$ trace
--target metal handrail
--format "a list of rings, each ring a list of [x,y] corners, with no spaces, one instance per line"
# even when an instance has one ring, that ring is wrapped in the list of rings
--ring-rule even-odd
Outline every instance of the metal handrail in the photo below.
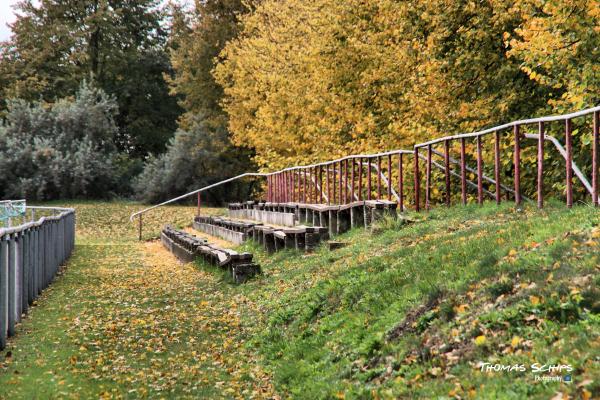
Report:
[[[594,113],[600,111],[600,106],[595,107],[568,114],[548,116],[529,119],[520,120],[489,128],[480,131],[455,135],[447,136],[431,140],[423,143],[415,144],[413,148],[420,148],[449,140],[453,140],[465,138],[473,138],[487,134],[493,133],[502,130],[509,128],[514,128],[515,126],[526,125],[543,122],[550,122],[567,120]]]
[[[173,203],[188,197],[202,192],[224,184],[235,180],[250,176],[258,177],[262,177],[271,175],[271,173],[246,173],[227,179],[193,191],[161,203],[147,208],[134,213],[130,217],[130,222],[132,222],[135,217],[143,214],[156,208]]]
[[[400,149],[371,154],[360,154],[350,155],[333,160],[306,165],[289,167],[277,171],[261,173],[246,173],[210,185],[144,209],[130,215],[130,221],[139,216],[141,225],[141,216],[145,213],[154,209],[183,199],[229,182],[250,176],[257,177],[268,177],[277,175],[286,172],[302,170],[330,165],[344,161],[366,158],[368,159],[387,156],[404,154],[413,155],[417,154],[418,149],[440,143],[447,142],[458,139],[476,138],[510,128],[517,128],[521,125],[527,125],[537,123],[560,121],[568,121],[574,118],[600,112],[600,106],[590,108],[572,113],[561,115],[554,115],[515,121],[511,122],[474,132],[448,136],[435,139],[422,143],[418,143],[413,146],[414,150]],[[591,189],[589,184],[581,172],[573,162],[572,164],[575,174],[581,180],[588,191]],[[565,156],[564,149],[555,138],[549,137],[545,139],[550,141],[558,148],[561,155]],[[528,133],[523,136],[527,137]],[[519,200],[521,196],[519,193]]]

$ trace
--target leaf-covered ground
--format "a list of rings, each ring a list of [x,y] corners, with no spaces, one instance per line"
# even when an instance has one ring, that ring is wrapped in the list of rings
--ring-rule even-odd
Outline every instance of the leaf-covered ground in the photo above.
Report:
[[[594,398],[600,396],[600,258],[600,215],[597,209],[582,206],[569,210],[551,203],[544,212],[529,208],[517,213],[508,205],[444,209],[410,216],[413,222],[385,221],[370,231],[356,230],[338,238],[349,245],[333,252],[323,247],[308,255],[287,251],[270,255],[249,244],[265,273],[245,285],[233,285],[224,273],[203,263],[181,265],[156,242],[137,242],[135,227],[127,223],[127,215],[137,206],[124,203],[78,203],[78,240],[76,250],[64,272],[38,302],[0,358],[0,398],[183,398],[528,398]],[[146,239],[155,235],[162,221],[189,224],[193,208],[163,208],[147,220]],[[574,370],[533,374],[530,364],[570,365]],[[526,366],[527,371],[481,371],[483,363]],[[543,382],[534,380],[541,375],[571,376],[572,382]]]
[[[226,296],[217,275],[199,269],[191,264],[181,265],[157,242],[137,242],[135,228],[127,222],[128,215],[140,207],[123,203],[101,204],[77,204],[78,233],[76,249],[65,270],[42,296],[19,328],[17,335],[0,357],[0,398],[12,399],[83,398],[229,398],[235,396],[249,398],[270,398],[273,390],[265,373],[249,358],[243,358],[242,342],[235,340],[241,323],[236,304],[244,300],[240,295]],[[189,222],[195,209],[170,206],[146,219],[148,236],[155,234],[160,221]]]

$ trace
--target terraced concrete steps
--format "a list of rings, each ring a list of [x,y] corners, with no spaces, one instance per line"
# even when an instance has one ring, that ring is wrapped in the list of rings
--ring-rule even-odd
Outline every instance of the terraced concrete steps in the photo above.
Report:
[[[222,248],[210,243],[205,239],[197,237],[186,232],[167,226],[161,231],[161,241],[165,247],[181,260],[185,262],[193,262],[197,257],[201,257],[206,261],[212,264],[229,270],[233,279],[237,283],[243,283],[258,273],[260,273],[260,266],[252,261],[254,256],[248,252],[239,253],[231,249]]]
[[[375,221],[387,215],[397,217],[397,202],[382,200],[364,200],[341,205],[308,204],[302,203],[279,203],[250,201],[241,203],[231,203],[228,208],[230,217],[243,215],[247,219],[253,219],[258,222],[268,219],[286,218],[285,226],[294,226],[298,224],[304,224],[327,227],[330,235],[341,234],[352,228],[359,227],[368,227]],[[294,224],[290,223],[293,217]]]
[[[194,217],[193,225],[194,229],[232,241],[237,240],[240,242],[251,239],[263,245],[268,252],[272,252],[284,249],[294,249],[304,251],[313,251],[321,241],[329,238],[329,233],[327,227],[315,226],[305,226],[301,225],[293,226],[286,226],[266,225],[260,222],[242,221],[223,217],[201,216]]]

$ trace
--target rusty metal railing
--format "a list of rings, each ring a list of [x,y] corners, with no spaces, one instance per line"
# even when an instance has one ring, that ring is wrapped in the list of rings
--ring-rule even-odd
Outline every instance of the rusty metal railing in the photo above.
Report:
[[[283,202],[329,204],[347,204],[355,201],[378,200],[396,201],[401,211],[406,209],[406,199],[412,195],[412,205],[417,212],[421,210],[421,195],[424,190],[424,205],[426,210],[432,206],[433,166],[444,173],[444,192],[443,203],[450,206],[452,197],[451,176],[457,177],[460,181],[460,198],[462,205],[468,202],[467,186],[475,188],[477,203],[482,204],[485,194],[501,204],[503,192],[508,200],[513,198],[517,207],[526,199],[521,188],[521,160],[523,139],[535,139],[537,143],[537,165],[536,178],[537,206],[542,208],[544,203],[544,168],[545,142],[550,141],[565,160],[565,190],[567,207],[573,207],[573,173],[591,196],[592,203],[598,207],[598,141],[600,121],[600,106],[569,114],[521,120],[475,132],[442,137],[414,145],[412,150],[401,149],[372,154],[350,155],[339,159],[302,166],[295,166],[268,173],[246,173],[202,188],[132,214],[130,220],[139,217],[139,236],[142,237],[142,215],[154,209],[194,195],[198,195],[198,213],[201,205],[200,193],[229,182],[247,177],[266,178],[265,200],[269,202]],[[592,116],[592,147],[592,180],[591,185],[573,160],[573,135],[572,120]],[[507,141],[512,148],[512,187],[502,183],[501,164],[502,140]],[[493,177],[485,175],[483,153],[484,137],[493,136]],[[564,123],[565,147],[554,137],[547,134],[548,126],[557,122]],[[451,156],[452,145],[459,142],[459,161]],[[412,156],[412,182],[407,182],[408,164]],[[425,186],[421,188],[421,164],[425,162]],[[524,133],[523,129],[533,125],[537,128],[537,134]],[[468,154],[467,147],[473,141],[475,145],[475,154]],[[468,155],[476,161],[475,169],[467,165]],[[484,181],[494,186],[494,190],[484,188]],[[434,155],[443,158],[443,164],[433,160]],[[459,165],[460,173],[451,169],[451,164]],[[467,173],[475,174],[475,180],[468,179]]]

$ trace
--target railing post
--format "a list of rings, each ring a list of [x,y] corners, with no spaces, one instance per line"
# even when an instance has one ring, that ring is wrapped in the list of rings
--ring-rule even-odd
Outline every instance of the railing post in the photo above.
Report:
[[[415,211],[420,211],[420,188],[419,165],[419,151],[418,147],[414,147],[414,185],[415,207]]]
[[[392,175],[392,155],[388,153],[388,166],[387,164],[388,178],[387,190],[388,198],[387,196],[388,201],[391,201],[392,195],[392,180],[393,182]]]
[[[349,203],[348,202],[348,159],[346,159],[342,162],[344,162],[344,199],[343,204]]]
[[[302,173],[303,171],[303,176],[302,195],[302,201],[305,205],[307,203],[307,199],[306,195],[307,191],[307,173],[306,168],[303,168]]]
[[[343,176],[342,161],[339,161],[338,165],[339,169],[339,204],[343,204]]]
[[[331,203],[331,181],[330,168],[330,164],[327,164],[326,166],[327,186],[327,202],[329,206]]]
[[[336,182],[337,176],[336,164],[334,161],[332,164],[332,187],[333,185],[332,192],[332,197],[333,201],[332,202],[333,204],[337,204],[337,194],[336,196],[337,188],[337,180]]]
[[[592,200],[594,205],[598,206],[599,202],[598,201],[598,148],[600,123],[600,119],[599,112],[597,111],[593,113],[593,132],[592,155]]]
[[[432,149],[432,145],[428,143],[427,148],[427,152],[426,173],[426,177],[425,200],[425,209],[428,210],[430,209],[431,195],[431,169]]]
[[[295,173],[295,169],[290,171],[290,178],[291,198],[291,202],[295,203],[296,201],[296,192],[295,179],[296,175]]]
[[[572,131],[571,120],[567,119],[565,122],[566,148],[567,157],[566,160],[566,199],[567,207],[571,208],[573,204],[572,174]]]
[[[377,172],[378,170],[377,179],[377,200],[381,200],[382,190],[382,181],[381,176],[382,172],[381,169],[382,165],[381,160],[381,156],[377,156]]]
[[[519,207],[521,203],[520,180],[520,134],[519,125],[514,125],[514,141],[515,139],[514,148],[514,180],[515,200],[515,204]]]
[[[494,163],[495,185],[496,202],[498,206],[501,202],[500,173],[500,132],[495,130],[494,155]]]
[[[477,166],[478,180],[477,184],[478,188],[478,203],[480,206],[483,202],[483,173],[482,168],[483,170],[482,147],[481,136],[477,136],[476,140],[477,148]]]
[[[444,140],[444,157],[445,179],[445,197],[446,197],[445,201],[447,206],[450,206],[451,202],[451,194],[450,190],[451,190],[450,170],[449,147],[449,140]]]
[[[355,160],[353,157],[351,160],[352,169],[351,172],[351,187],[350,202],[354,202],[355,198],[355,168],[356,170]]]
[[[400,212],[404,212],[404,207],[403,186],[403,154],[399,152],[398,157],[399,155],[398,164],[398,188],[399,204]]]
[[[362,197],[363,181],[363,159],[359,157],[358,162],[359,160],[358,167],[358,179],[359,177],[358,184],[358,200],[362,202],[363,196]]]
[[[199,191],[197,194],[197,216],[200,216],[201,208],[201,194]]]
[[[466,184],[466,161],[465,156],[466,158],[465,151],[466,153],[465,144],[465,138],[461,138],[461,156],[460,160],[461,168],[461,195],[462,205],[466,205],[467,201]]]
[[[142,219],[142,214],[139,214],[139,241],[143,240],[142,239],[142,224],[143,226]]]
[[[284,185],[284,201],[285,203],[289,202],[290,193],[289,178],[289,171],[285,171],[283,175]]]
[[[318,167],[314,167],[314,202],[315,204],[319,203],[319,193],[318,174]]]
[[[322,205],[323,201],[323,193],[323,167],[321,164],[319,167],[319,187],[320,185],[319,195],[320,201],[319,201]]]
[[[367,163],[367,200],[371,200],[372,193],[372,187],[371,189],[372,182],[371,159],[369,156]]]
[[[543,167],[544,157],[544,143],[545,139],[544,137],[545,133],[544,124],[543,122],[539,122],[539,131],[537,159],[537,205],[539,209],[543,208],[543,173],[544,165]]]

